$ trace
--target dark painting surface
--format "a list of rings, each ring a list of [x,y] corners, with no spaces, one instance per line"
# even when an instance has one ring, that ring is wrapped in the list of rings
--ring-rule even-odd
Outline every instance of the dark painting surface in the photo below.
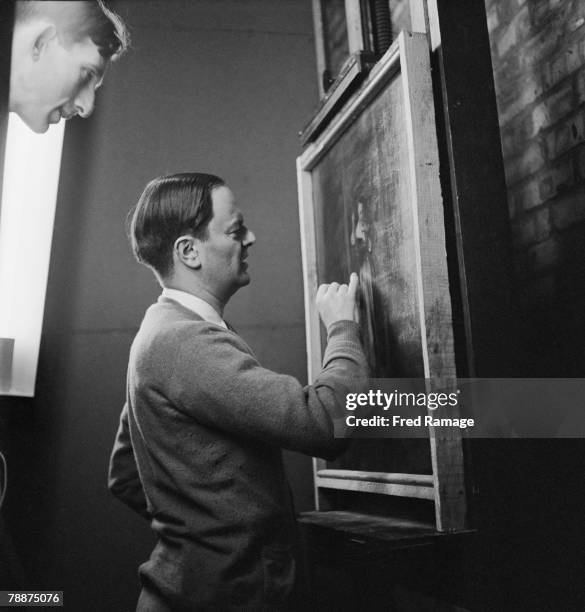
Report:
[[[417,293],[417,256],[415,240],[416,230],[412,209],[406,121],[401,76],[397,75],[371,103],[318,163],[313,170],[318,282],[347,282],[350,272],[357,272],[360,282],[360,298],[359,303],[361,335],[373,378],[423,378],[424,374]],[[355,440],[350,450],[334,463],[336,468],[392,472],[431,473],[430,452],[427,440],[394,440]]]

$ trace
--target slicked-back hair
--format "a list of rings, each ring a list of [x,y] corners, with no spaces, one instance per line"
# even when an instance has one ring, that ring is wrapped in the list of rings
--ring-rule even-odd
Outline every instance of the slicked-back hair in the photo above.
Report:
[[[186,234],[205,240],[208,234],[208,225],[213,215],[212,202],[212,191],[216,188],[226,185],[222,179],[214,175],[199,173],[180,173],[172,175],[158,177],[147,184],[138,202],[129,214],[128,233],[134,255],[138,261],[150,267],[161,280],[168,277],[173,269],[173,247],[177,238]]]
[[[46,17],[55,23],[58,29],[58,34],[68,43],[84,41],[88,36],[97,47],[101,56],[107,60],[114,60],[120,57],[127,49],[130,43],[129,33],[122,19],[107,7],[102,0],[17,0],[16,5],[15,19],[16,23],[24,23],[33,18],[40,17]]]

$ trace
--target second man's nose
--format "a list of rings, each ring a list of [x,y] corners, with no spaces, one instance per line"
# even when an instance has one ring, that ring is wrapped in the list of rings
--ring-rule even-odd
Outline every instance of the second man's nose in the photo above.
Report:
[[[79,116],[83,118],[89,117],[93,113],[95,102],[95,90],[91,87],[84,87],[79,93],[75,99],[75,107]]]

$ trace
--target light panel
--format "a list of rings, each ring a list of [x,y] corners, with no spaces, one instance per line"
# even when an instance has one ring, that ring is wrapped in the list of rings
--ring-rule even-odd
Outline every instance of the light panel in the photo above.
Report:
[[[10,113],[8,125],[0,221],[0,373],[0,394],[32,397],[34,392],[43,317],[61,159],[65,122],[54,125],[44,134],[36,134],[29,130],[16,114]],[[10,339],[14,339],[12,360],[10,364]]]

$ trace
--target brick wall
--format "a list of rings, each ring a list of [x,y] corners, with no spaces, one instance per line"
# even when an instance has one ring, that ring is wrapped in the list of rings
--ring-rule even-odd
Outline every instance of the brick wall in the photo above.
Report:
[[[490,36],[514,249],[514,266],[518,305],[522,320],[521,343],[526,350],[522,375],[584,376],[585,370],[585,4],[584,0],[486,0],[487,18]]]

